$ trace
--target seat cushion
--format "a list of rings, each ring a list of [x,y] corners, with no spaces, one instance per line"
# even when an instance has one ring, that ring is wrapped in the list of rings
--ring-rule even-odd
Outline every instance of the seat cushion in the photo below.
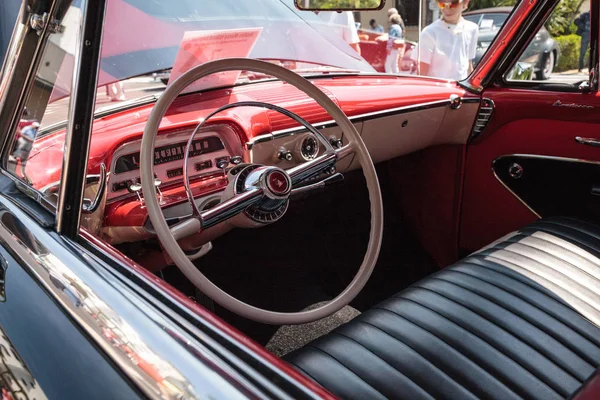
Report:
[[[288,355],[287,360],[333,393],[343,398],[371,399],[382,398],[430,399],[513,398],[550,399],[568,397],[575,393],[600,365],[600,229],[588,223],[567,218],[555,218],[537,222],[507,236],[461,261],[413,285],[323,337]]]

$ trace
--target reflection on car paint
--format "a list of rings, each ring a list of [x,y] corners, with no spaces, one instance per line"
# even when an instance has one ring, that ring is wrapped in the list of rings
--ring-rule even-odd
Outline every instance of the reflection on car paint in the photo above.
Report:
[[[0,328],[0,388],[1,400],[13,400],[21,399],[42,400],[47,399],[47,397],[27,366],[17,352],[12,343],[2,328]]]
[[[88,331],[126,372],[149,397],[160,399],[192,399],[201,398],[197,389],[205,391],[203,395],[210,395],[210,385],[205,381],[192,383],[175,367],[156,351],[160,338],[156,337],[149,341],[141,336],[140,326],[135,327],[128,322],[123,312],[119,313],[108,304],[88,285],[55,253],[46,248],[22,222],[10,212],[5,209],[0,211],[0,237],[4,240],[10,240],[9,244],[43,284],[80,324],[86,327]],[[162,326],[161,331],[175,339],[172,331]],[[236,398],[237,391],[227,392],[229,398]],[[8,399],[19,397],[4,397]]]

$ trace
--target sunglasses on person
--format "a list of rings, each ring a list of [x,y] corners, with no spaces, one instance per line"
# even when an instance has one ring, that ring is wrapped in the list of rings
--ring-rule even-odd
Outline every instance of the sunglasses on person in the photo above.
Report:
[[[464,0],[454,0],[450,2],[438,1],[438,5],[441,10],[442,8],[442,10],[446,8],[451,9],[455,9],[462,5],[463,1]]]

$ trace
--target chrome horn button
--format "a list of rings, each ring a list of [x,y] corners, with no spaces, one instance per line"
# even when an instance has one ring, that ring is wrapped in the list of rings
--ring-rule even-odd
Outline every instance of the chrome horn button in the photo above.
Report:
[[[290,193],[292,186],[291,180],[288,175],[284,171],[277,169],[272,169],[267,172],[264,179],[265,183],[266,189],[274,195],[278,197],[282,197],[286,196]]]

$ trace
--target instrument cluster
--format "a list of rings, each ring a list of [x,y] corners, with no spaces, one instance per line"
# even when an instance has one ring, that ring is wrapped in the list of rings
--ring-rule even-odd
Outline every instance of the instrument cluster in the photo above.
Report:
[[[189,152],[188,163],[188,171],[190,179],[194,179],[221,173],[232,164],[240,164],[243,160],[243,151],[239,138],[233,129],[226,125],[208,126],[199,132],[195,137]],[[172,185],[181,185],[183,181],[183,165],[186,146],[193,129],[192,127],[181,130],[159,135],[156,140],[154,152],[154,162],[155,184],[158,191]],[[121,145],[115,152],[111,164],[107,200],[112,201],[140,195],[140,153],[141,139]]]

